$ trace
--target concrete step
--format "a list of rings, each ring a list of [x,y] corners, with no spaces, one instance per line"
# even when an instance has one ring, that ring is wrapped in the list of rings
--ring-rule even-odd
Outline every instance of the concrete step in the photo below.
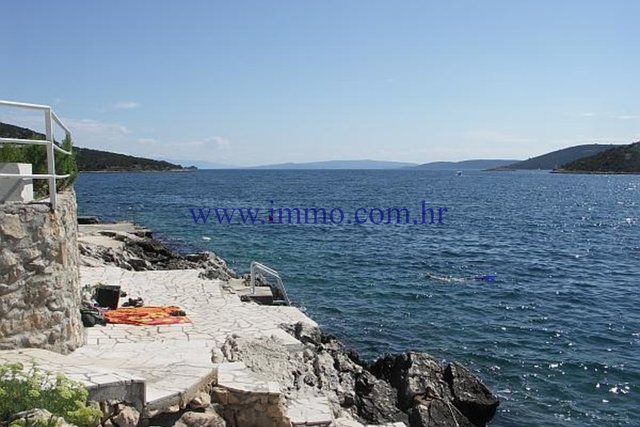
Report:
[[[308,398],[290,399],[287,402],[287,412],[292,426],[315,426],[319,427],[332,426],[334,421],[331,408],[327,399],[323,397],[312,397]]]
[[[25,349],[0,352],[0,363],[21,363],[28,368],[34,364],[43,371],[62,374],[86,386],[91,400],[120,400],[130,402],[139,409],[145,407],[150,410],[163,410],[177,405],[184,406],[201,390],[216,380],[216,368],[210,359],[211,344],[207,341],[190,341],[177,347],[171,343],[158,342],[121,344],[116,352],[107,347],[85,346],[68,355],[64,355],[41,349]]]
[[[217,385],[231,391],[244,393],[269,394],[280,396],[281,392],[279,383],[269,380],[263,376],[250,370],[241,362],[234,362],[232,363],[223,363],[218,365],[217,378]]]

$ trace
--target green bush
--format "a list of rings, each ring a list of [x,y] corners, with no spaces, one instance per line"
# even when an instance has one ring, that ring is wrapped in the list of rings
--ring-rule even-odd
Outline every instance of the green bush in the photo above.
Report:
[[[95,427],[99,424],[102,414],[98,408],[86,405],[88,393],[82,384],[71,380],[60,374],[56,375],[39,370],[34,366],[26,371],[21,363],[0,365],[0,419],[6,421],[14,414],[29,409],[40,408],[48,410],[54,415],[62,417],[67,421],[81,427]]]
[[[37,174],[48,174],[46,147],[39,145],[26,145],[2,144],[0,147],[0,162],[17,163],[28,163],[32,164],[32,173]],[[70,174],[69,178],[57,180],[57,189],[61,191],[72,186],[78,174],[76,159],[76,153],[73,149],[73,144],[70,137],[66,136],[61,145],[61,148],[72,153],[70,156],[55,150],[54,154],[56,169],[56,174],[63,175]],[[48,181],[39,179],[34,181],[34,192],[37,198],[48,196]],[[43,140],[45,136],[34,132],[30,139]]]
[[[57,187],[61,190],[71,187],[77,178],[78,172],[76,157],[76,153],[73,149],[73,144],[71,138],[67,135],[61,144],[61,148],[72,153],[70,156],[60,152],[55,151],[55,156],[56,174],[63,175],[70,174],[69,178],[58,180]],[[46,161],[46,155],[45,157],[45,163]]]

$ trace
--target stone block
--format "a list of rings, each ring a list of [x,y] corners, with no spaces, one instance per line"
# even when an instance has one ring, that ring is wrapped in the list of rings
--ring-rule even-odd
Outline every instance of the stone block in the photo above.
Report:
[[[0,203],[11,202],[20,202],[27,203],[33,201],[33,186],[32,179],[28,178],[0,178]],[[28,175],[32,174],[32,165],[28,163],[0,163],[0,174],[15,174]]]

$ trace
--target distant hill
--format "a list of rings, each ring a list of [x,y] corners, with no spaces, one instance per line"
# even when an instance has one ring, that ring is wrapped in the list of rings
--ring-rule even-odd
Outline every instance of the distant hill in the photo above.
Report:
[[[86,148],[74,147],[79,171],[91,171],[95,172],[116,171],[160,171],[179,170],[196,169],[194,168],[186,168],[180,165],[167,162],[167,161],[156,160],[115,153]]]
[[[455,162],[445,161],[431,162],[415,166],[415,168],[430,170],[482,170],[503,167],[519,161],[517,160],[485,159],[478,159],[476,160],[468,160]]]
[[[240,167],[224,163],[213,162],[202,160],[178,160],[169,158],[165,160],[170,162],[175,163],[187,164],[195,167],[200,170],[215,169],[237,169]]]
[[[396,169],[416,166],[415,163],[398,162],[388,161],[364,160],[336,160],[332,161],[325,161],[301,163],[287,163],[267,165],[253,167],[249,169],[313,169],[320,170],[343,169]]]
[[[191,168],[185,168],[180,165],[162,161],[103,151],[85,148],[73,147],[73,150],[76,154],[76,160],[79,171],[156,171],[179,170],[185,170]],[[0,137],[26,139],[45,139],[44,135],[29,129],[4,123],[0,123]]]
[[[45,135],[26,128],[0,122],[0,137],[8,138],[25,139],[45,139]]]
[[[571,147],[555,151],[528,159],[529,160],[522,161],[508,165],[498,169],[511,170],[538,170],[536,169],[551,170],[555,169],[563,165],[572,162],[581,158],[594,155],[614,147],[618,147],[618,145],[608,144],[585,144]]]
[[[618,146],[591,156],[585,157],[561,166],[556,172],[580,172],[603,173],[640,173],[640,141],[628,145]]]

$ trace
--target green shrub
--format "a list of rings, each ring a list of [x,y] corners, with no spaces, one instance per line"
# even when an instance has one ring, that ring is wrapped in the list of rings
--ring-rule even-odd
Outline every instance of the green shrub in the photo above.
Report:
[[[86,405],[88,393],[82,384],[71,380],[60,374],[56,375],[39,370],[34,366],[26,371],[21,363],[0,365],[0,419],[7,421],[11,415],[28,409],[39,408],[46,409],[54,415],[62,417],[67,421],[81,427],[93,427],[98,426],[102,415],[98,408]]]
[[[56,174],[63,175],[70,174],[69,178],[58,180],[57,184],[58,190],[63,190],[72,186],[77,177],[78,173],[76,158],[76,153],[73,149],[73,144],[71,138],[67,135],[61,144],[61,148],[73,154],[69,155],[55,151],[55,156]],[[46,162],[46,155],[45,160]]]
[[[48,174],[46,146],[36,145],[26,145],[2,144],[0,147],[0,162],[17,163],[28,163],[32,164],[32,173],[37,174]],[[73,149],[73,144],[71,138],[67,135],[61,144],[61,148],[72,153],[71,156],[54,150],[54,155],[57,174],[62,175],[70,174],[69,178],[57,180],[57,190],[61,191],[72,186],[78,174],[76,159],[76,153]],[[37,198],[46,197],[48,194],[48,180],[38,179],[33,181],[35,195]],[[29,139],[44,140],[44,135],[34,132]]]

